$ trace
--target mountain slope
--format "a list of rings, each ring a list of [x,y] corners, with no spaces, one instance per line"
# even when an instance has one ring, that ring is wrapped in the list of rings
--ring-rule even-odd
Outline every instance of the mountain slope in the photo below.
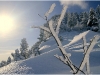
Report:
[[[53,38],[52,36],[48,41],[42,43],[40,47],[46,46],[43,48],[41,48],[41,54],[40,56],[32,57],[28,59],[16,62],[12,62],[12,63],[4,67],[0,68],[0,74],[16,74],[14,73],[21,74],[71,74],[71,69],[66,65],[55,57],[54,56],[55,54],[62,55],[60,51],[57,47],[56,43]],[[83,52],[80,51],[79,53],[79,50],[83,49],[82,48],[82,47],[78,45],[82,45],[82,41],[83,42],[80,38],[76,41],[70,44],[70,46],[68,46],[68,42],[69,44],[70,42],[74,37],[76,35],[77,35],[78,38],[81,35],[84,36],[84,34],[80,33],[82,34],[76,33],[78,32],[69,32],[69,35],[68,32],[65,33],[63,33],[61,34],[64,39],[64,41],[62,42],[68,53],[71,53],[71,57],[70,57],[74,65],[77,65],[75,66],[79,67],[83,57]],[[92,53],[91,51],[90,58],[90,63],[91,73],[95,74],[99,74],[100,73],[99,68],[100,70],[100,59],[99,61],[100,55],[100,51],[93,51]],[[86,35],[86,40],[87,38],[88,42],[91,40],[88,40],[93,38],[93,36],[98,35],[100,35],[100,34],[95,32],[89,31],[88,32]],[[74,51],[77,50],[78,50],[78,51]],[[78,35],[76,34],[78,34],[80,35]],[[97,45],[96,47],[98,47]]]

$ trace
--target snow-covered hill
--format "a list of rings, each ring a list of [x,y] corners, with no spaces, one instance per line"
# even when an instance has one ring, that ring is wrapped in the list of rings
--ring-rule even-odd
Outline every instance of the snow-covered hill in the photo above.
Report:
[[[42,42],[40,46],[40,51],[41,55],[34,57],[32,57],[28,59],[16,62],[12,62],[12,63],[4,67],[0,68],[0,74],[17,74],[15,73],[20,74],[71,74],[70,69],[67,65],[63,64],[63,62],[62,62],[55,57],[54,56],[55,54],[62,55],[59,49],[58,48],[56,43],[54,39],[52,38],[54,37],[50,37],[47,42]],[[82,39],[83,38],[81,37],[86,35],[86,39],[88,43],[87,44],[89,43],[90,39],[91,39],[96,35],[100,35],[99,33],[90,31],[86,31],[86,32],[80,34],[77,32],[66,32],[61,34],[64,40],[62,42],[63,46],[65,47],[67,52],[70,53],[71,53],[71,57],[70,57],[74,65],[77,65],[75,66],[79,67],[83,57],[83,48],[82,50],[83,46],[82,43],[83,43]],[[96,51],[92,51],[90,55],[90,70],[92,74],[100,74],[100,59],[99,61],[100,57],[100,48],[96,45],[94,49],[92,49]]]

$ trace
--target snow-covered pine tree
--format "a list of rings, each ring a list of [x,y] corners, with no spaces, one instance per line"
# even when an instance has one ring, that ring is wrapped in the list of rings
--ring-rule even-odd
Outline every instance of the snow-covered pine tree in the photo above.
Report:
[[[71,31],[72,21],[71,13],[69,11],[67,19],[67,27],[69,30],[67,31]]]
[[[77,17],[74,13],[70,13],[68,14],[68,18],[67,22],[68,28],[70,28],[71,31],[75,26],[77,23]]]
[[[76,11],[74,14],[76,15],[78,22],[79,20],[79,15]]]
[[[11,53],[12,57],[13,55],[13,60],[16,61],[22,60],[26,58],[24,57],[20,54],[18,48],[17,50],[16,48],[15,53]]]
[[[26,39],[27,38],[24,38],[21,40],[21,44],[19,45],[21,45],[20,49],[21,53],[22,56],[26,58],[24,59],[27,59],[29,55],[28,52],[28,47],[29,47],[27,42]]]
[[[93,26],[92,27],[92,31],[93,31],[97,32],[99,29],[98,19],[94,16],[92,22],[93,20],[92,24]]]
[[[28,52],[29,54],[29,58],[33,53],[31,49],[30,48]]]
[[[47,39],[48,38],[52,35],[48,32],[46,31],[45,31],[42,29],[40,29],[40,34],[38,38],[40,42],[41,40],[41,42],[44,41],[44,43]],[[46,26],[44,27],[47,27],[47,25],[45,23]]]
[[[87,28],[88,16],[87,12],[83,12],[83,15],[81,23],[82,27],[81,25],[81,30],[86,30]]]
[[[69,25],[69,22],[71,17],[71,13],[69,11],[67,14],[67,25],[66,23],[67,27],[67,31],[70,31],[71,29]]]
[[[92,20],[95,15],[96,17],[95,10],[92,8],[90,8],[89,15],[89,19]]]
[[[46,31],[44,31],[44,37],[42,41],[46,42],[47,38],[51,37],[50,36],[50,33]]]
[[[83,17],[83,13],[82,11],[79,15],[79,22],[81,22]]]
[[[73,25],[74,26],[73,29],[75,27],[77,23],[78,19],[76,14],[74,13],[72,13],[72,17]]]
[[[96,33],[99,29],[97,16],[96,18],[96,14],[95,11],[92,7],[89,12],[89,19],[87,23],[88,27],[88,29],[93,30],[91,31],[96,31]]]
[[[8,65],[7,64],[7,62],[5,61],[1,61],[1,67]]]
[[[11,59],[12,58],[8,57],[7,62],[7,64],[10,64],[11,63]]]
[[[96,9],[96,15],[99,20],[100,18],[100,5],[98,5]]]
[[[74,28],[75,31],[80,31],[81,27],[82,29],[80,22],[78,20],[77,23]]]
[[[14,61],[19,61],[20,60],[20,56],[19,51],[17,48],[15,51]]]
[[[39,40],[38,42],[37,42],[33,45],[31,49],[32,53],[33,55],[34,53],[34,56],[40,55],[39,46],[41,43]]]
[[[13,58],[14,59],[15,54],[13,53],[11,53],[11,55]]]
[[[0,64],[0,69],[2,66],[0,62]]]
[[[44,39],[44,30],[42,29],[40,29],[40,34],[38,39],[41,41],[45,40]]]
[[[98,19],[98,23],[99,29],[100,31],[100,5],[98,5],[96,9],[96,16]]]

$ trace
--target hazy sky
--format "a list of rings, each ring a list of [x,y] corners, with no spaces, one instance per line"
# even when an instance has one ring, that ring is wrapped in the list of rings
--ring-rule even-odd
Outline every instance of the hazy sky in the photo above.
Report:
[[[4,14],[9,15],[12,17],[13,17],[15,24],[14,22],[14,27],[12,28],[10,32],[1,33],[0,31],[0,61],[5,59],[9,56],[11,52],[18,48],[19,50],[20,46],[20,43],[22,38],[26,38],[28,43],[30,47],[38,40],[37,37],[39,37],[39,29],[34,29],[30,28],[30,26],[35,25],[40,26],[38,25],[43,25],[45,22],[45,20],[44,20],[40,17],[37,15],[39,14],[43,16],[44,16],[44,15],[48,10],[52,3],[56,3],[56,6],[54,12],[50,14],[49,18],[56,14],[60,14],[62,9],[62,7],[61,3],[62,3],[64,2],[54,1],[0,1],[0,14]],[[74,1],[72,7],[72,3],[68,2],[64,4],[68,4],[68,8],[67,11],[72,12],[77,12],[88,11],[90,7],[96,8],[99,3],[100,5],[100,2],[95,1],[91,1],[81,2]]]

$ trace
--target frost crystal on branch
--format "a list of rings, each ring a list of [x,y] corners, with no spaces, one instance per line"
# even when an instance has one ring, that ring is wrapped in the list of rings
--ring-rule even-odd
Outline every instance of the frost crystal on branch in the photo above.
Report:
[[[63,19],[66,12],[67,6],[63,6],[63,8],[59,19],[58,24],[56,30],[57,36],[59,33],[59,29],[62,19]]]
[[[39,28],[44,30],[48,32],[50,32],[50,31],[47,27],[41,26],[33,26],[30,28]]]
[[[97,42],[97,41],[100,37],[100,36],[96,35],[92,40],[90,43],[90,45],[86,52],[82,62],[82,64],[81,64],[79,69],[82,70],[84,68],[85,64],[87,61],[90,53],[93,48]],[[79,71],[78,72],[79,74]]]
[[[64,60],[64,64],[65,62],[69,64],[68,65],[73,71],[73,73],[76,73],[77,70],[76,69],[72,63],[69,57],[70,55],[67,53],[62,45],[62,44],[59,38],[58,37],[57,33],[54,31],[53,26],[53,22],[52,19],[49,23],[49,27],[52,34],[54,38],[55,39],[58,46],[63,56],[65,61]],[[59,59],[62,61],[62,57],[60,55]]]
[[[45,14],[46,19],[47,21],[47,18],[52,11],[53,11],[56,5],[57,4],[53,3],[50,8],[49,11],[48,10]]]

